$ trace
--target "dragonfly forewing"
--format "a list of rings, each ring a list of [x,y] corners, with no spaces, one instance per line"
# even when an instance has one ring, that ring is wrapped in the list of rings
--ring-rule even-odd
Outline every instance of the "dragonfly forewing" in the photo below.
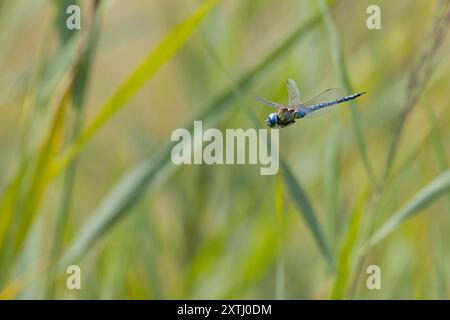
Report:
[[[301,96],[298,88],[294,80],[290,79],[288,79],[286,83],[288,92],[288,106],[297,106],[301,104]]]

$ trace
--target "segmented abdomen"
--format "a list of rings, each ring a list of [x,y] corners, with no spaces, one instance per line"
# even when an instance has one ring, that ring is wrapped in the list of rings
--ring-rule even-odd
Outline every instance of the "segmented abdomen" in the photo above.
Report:
[[[351,95],[347,96],[337,99],[329,101],[314,105],[308,107],[308,111],[311,112],[329,106],[337,104],[351,100],[356,98],[366,93],[364,92],[359,92]]]

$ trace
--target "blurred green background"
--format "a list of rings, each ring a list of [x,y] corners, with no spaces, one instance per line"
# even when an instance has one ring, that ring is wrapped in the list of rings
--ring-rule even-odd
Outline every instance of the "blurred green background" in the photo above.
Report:
[[[0,10],[0,298],[125,299],[450,299],[450,176],[449,172],[450,132],[449,96],[450,70],[448,31],[450,24],[449,1],[299,1],[295,0],[197,1],[80,1],[82,30],[66,30],[66,7],[75,1],[2,0]],[[285,80],[295,79],[305,100],[332,86],[351,92],[368,91],[366,95],[322,117],[301,121],[280,131],[280,154],[283,165],[276,176],[261,176],[257,165],[206,165],[174,166],[170,160],[172,130],[192,126],[194,120],[204,120],[204,128],[262,128],[268,111],[248,95],[252,92],[283,104],[287,102]],[[81,291],[66,289],[66,266],[76,263],[82,271]],[[381,30],[368,30],[366,7],[376,3],[381,9]],[[381,290],[369,290],[366,286],[368,265],[381,267]]]

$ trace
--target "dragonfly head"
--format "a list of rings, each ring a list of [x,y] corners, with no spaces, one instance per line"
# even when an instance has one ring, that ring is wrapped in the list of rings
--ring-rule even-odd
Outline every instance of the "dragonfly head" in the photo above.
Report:
[[[272,128],[278,126],[278,123],[279,119],[277,113],[271,113],[266,117],[265,121],[268,126]]]

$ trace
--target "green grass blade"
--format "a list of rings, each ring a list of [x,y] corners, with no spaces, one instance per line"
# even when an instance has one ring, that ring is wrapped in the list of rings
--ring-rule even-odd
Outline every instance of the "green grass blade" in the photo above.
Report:
[[[320,10],[322,14],[323,20],[327,30],[329,37],[333,61],[336,70],[337,70],[340,81],[344,87],[345,90],[349,92],[354,92],[351,83],[350,78],[342,52],[336,29],[325,1],[321,0],[319,3]],[[361,117],[358,106],[355,100],[349,101],[351,106],[350,109],[352,121],[359,152],[365,169],[374,189],[378,188],[377,180],[367,152]]]
[[[16,248],[20,247],[27,233],[27,231],[34,220],[37,211],[40,206],[47,187],[49,183],[49,172],[52,161],[56,155],[63,138],[64,126],[64,119],[67,108],[67,104],[69,88],[66,88],[64,95],[61,99],[58,108],[43,144],[36,156],[36,162],[29,187],[26,194],[26,201],[21,205],[19,210],[20,214],[17,219],[14,230],[14,236],[16,240],[14,244]]]
[[[324,228],[327,238],[332,250],[334,251],[337,237],[338,226],[337,228],[339,205],[339,162],[341,142],[341,126],[336,123],[335,124],[331,131],[330,138],[324,158],[324,196],[326,212],[326,218]]]
[[[92,5],[91,14],[91,24],[88,32],[89,36],[87,40],[87,44],[81,55],[79,63],[74,71],[75,75],[71,89],[72,97],[71,95],[72,105],[74,107],[75,117],[73,127],[69,135],[68,141],[71,143],[78,137],[81,131],[84,118],[83,106],[89,82],[90,69],[99,36],[102,18],[106,7],[104,0],[99,7],[99,2],[95,1]],[[73,196],[72,196],[74,187],[77,168],[77,162],[75,158],[66,170],[64,174],[60,203],[54,229],[50,256],[49,258],[51,262],[55,261],[60,256],[66,227],[72,204]],[[48,277],[48,283],[46,288],[45,297],[49,299],[53,298],[56,284],[52,276],[52,270],[49,268]],[[59,27],[60,37],[62,43],[68,41],[65,24],[61,29],[61,16],[56,20]],[[60,1],[55,1],[55,5],[61,5]]]
[[[169,142],[162,147],[150,158],[128,172],[125,176],[103,200],[97,210],[91,215],[92,219],[86,223],[62,259],[61,266],[67,265],[79,258],[117,221],[122,218],[125,214],[140,198],[153,183],[168,176],[174,168],[170,161],[171,150],[173,143]],[[276,61],[288,53],[291,48],[295,46],[298,40],[319,23],[319,17],[315,16],[300,26],[252,69],[243,75],[237,82],[237,87],[244,91],[250,88],[254,80]],[[233,87],[207,105],[203,112],[193,118],[212,123],[221,117],[228,106],[238,98]],[[188,128],[193,129],[190,124]]]
[[[2,242],[1,253],[2,260],[0,264],[2,274],[8,274],[12,265],[5,262],[12,260],[17,254],[28,234],[30,227],[43,200],[44,195],[49,182],[49,177],[50,163],[54,158],[59,148],[63,136],[64,118],[67,109],[68,87],[69,77],[67,77],[63,83],[64,89],[63,95],[60,99],[57,109],[41,147],[34,159],[35,163],[32,169],[31,180],[23,195],[20,192],[21,183],[26,173],[27,166],[22,165],[11,185],[7,187],[6,192],[0,203],[0,208],[7,209],[3,213],[8,224],[8,228],[1,237]]]
[[[12,244],[10,240],[12,236],[10,232],[11,225],[14,215],[16,205],[19,199],[21,187],[25,178],[26,170],[29,161],[23,161],[20,165],[17,173],[13,181],[11,181],[3,192],[0,204],[0,212],[2,215],[2,219],[0,219],[0,286],[2,286],[7,276],[7,272],[10,267],[10,256],[12,249]]]
[[[137,67],[119,87],[100,109],[100,110],[91,122],[86,127],[78,138],[73,144],[62,156],[55,169],[56,173],[65,168],[70,161],[77,155],[84,146],[108,120],[123,107],[161,67],[175,55],[187,41],[191,35],[197,28],[202,20],[215,4],[218,0],[207,0],[188,18],[174,27],[158,45]]]
[[[324,234],[321,229],[319,222],[316,217],[316,214],[307,196],[300,185],[296,180],[288,166],[284,161],[281,161],[281,165],[285,184],[288,192],[294,201],[295,205],[302,215],[316,242],[322,255],[324,256],[330,270],[334,270],[334,261]]]
[[[391,217],[373,236],[369,241],[365,249],[371,248],[383,239],[390,233],[400,226],[405,221],[410,218],[435,200],[440,196],[450,190],[450,170],[448,170],[436,178],[421,190],[408,202],[395,213]]]
[[[435,115],[432,110],[430,106],[426,103],[423,104],[423,109],[428,121],[431,128],[429,138],[431,142],[436,159],[436,161],[440,171],[445,171],[449,167],[449,163],[446,155],[445,146],[442,138],[439,131],[438,122]]]
[[[38,269],[43,260],[42,253],[44,250],[44,241],[45,231],[48,227],[45,222],[42,216],[37,219],[29,231],[25,242],[23,248],[14,261],[12,276],[12,278],[16,279],[24,276],[28,276],[30,280],[28,284],[19,290],[18,295],[14,298],[19,299],[43,299],[43,290],[46,278],[41,276],[37,277],[30,277],[33,269]]]
[[[275,294],[275,299],[280,300],[285,299],[285,261],[283,251],[283,242],[284,236],[286,232],[284,227],[285,223],[285,217],[283,212],[284,204],[284,197],[283,182],[281,176],[277,175],[275,183],[275,212],[276,234],[278,245],[278,252],[276,266]]]
[[[337,272],[332,289],[331,298],[335,300],[345,298],[345,292],[351,273],[351,260],[361,227],[364,207],[368,197],[368,188],[366,188],[359,197],[351,215],[346,234],[342,247],[339,254]]]
[[[79,1],[67,0],[53,0],[52,3],[55,8],[56,15],[55,20],[55,29],[57,30],[59,39],[62,43],[66,43],[74,34],[73,30],[69,30],[66,25],[67,16],[66,9],[71,5],[79,5]]]
[[[42,106],[43,100],[47,104],[51,104],[52,95],[57,97],[59,89],[69,81],[69,70],[80,44],[80,37],[77,36],[70,39],[58,53],[53,58],[50,66],[46,67],[45,76],[42,82],[46,84],[41,86],[39,93],[33,93],[37,98],[31,98],[34,102],[35,108]],[[21,155],[21,166],[16,170],[0,195],[0,208],[4,219],[4,223],[0,223],[0,248],[2,248],[3,238],[6,236],[3,228],[9,225],[15,210],[22,186],[23,179],[31,163],[36,159],[43,156],[43,150],[30,150],[27,155],[26,146],[22,146]],[[32,139],[31,135],[36,133],[31,129],[34,125],[31,119],[21,131],[27,143]],[[55,128],[59,123],[49,124],[50,128]],[[52,133],[48,130],[46,139],[48,139]],[[36,178],[34,183],[40,183]],[[40,163],[47,160],[43,159]],[[33,193],[33,197],[37,194]],[[35,172],[41,174],[41,172]]]
[[[109,193],[92,215],[92,217],[85,225],[76,238],[72,246],[66,252],[59,265],[63,267],[72,262],[85,253],[89,247],[107,231],[118,219],[122,218],[124,213],[140,198],[147,189],[149,182],[154,181],[163,174],[164,169],[163,166],[169,160],[165,156],[170,156],[170,150],[167,152],[162,152],[151,160],[142,164],[128,173],[124,179],[118,183],[116,187]]]
[[[66,42],[63,47],[55,56],[49,67],[45,72],[44,77],[42,80],[42,88],[39,90],[36,103],[38,107],[44,107],[49,104],[49,100],[53,95],[55,90],[60,83],[62,78],[67,74],[72,66],[73,62],[76,58],[82,41],[81,35],[75,35]]]

